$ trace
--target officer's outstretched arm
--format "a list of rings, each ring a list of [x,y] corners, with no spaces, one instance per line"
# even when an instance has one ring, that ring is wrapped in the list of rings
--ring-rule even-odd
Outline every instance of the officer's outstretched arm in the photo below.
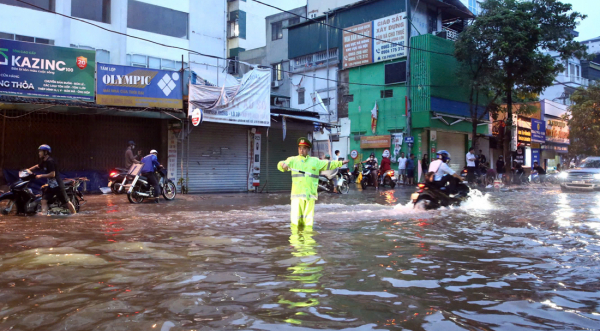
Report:
[[[343,163],[342,161],[335,161],[319,160],[319,171],[333,170],[334,169],[342,167]]]
[[[287,159],[287,160],[279,162],[277,167],[279,171],[283,172],[288,171],[290,167],[292,167],[290,158]],[[288,168],[288,169],[284,169],[283,166],[285,164],[286,164]]]

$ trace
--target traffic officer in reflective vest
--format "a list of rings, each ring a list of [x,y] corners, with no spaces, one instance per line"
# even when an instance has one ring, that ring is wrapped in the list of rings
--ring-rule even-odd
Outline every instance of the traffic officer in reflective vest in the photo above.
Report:
[[[298,156],[290,157],[287,160],[278,162],[278,169],[283,172],[292,171],[291,213],[291,221],[293,225],[300,226],[312,227],[314,220],[314,208],[315,202],[318,198],[318,180],[320,171],[336,169],[349,162],[347,161],[341,161],[319,160],[318,158],[308,156],[312,145],[307,138],[303,137],[298,139]]]

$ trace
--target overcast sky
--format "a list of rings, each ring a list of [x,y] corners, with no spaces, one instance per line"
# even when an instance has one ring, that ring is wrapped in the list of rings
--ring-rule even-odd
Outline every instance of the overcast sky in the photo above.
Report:
[[[577,30],[579,33],[578,41],[588,40],[600,36],[600,0],[562,0],[563,2],[572,4],[575,11],[588,15],[586,19],[582,21]],[[284,9],[288,10],[302,6],[306,4],[306,0],[263,0],[264,2],[278,6],[280,6]]]
[[[563,2],[572,4],[574,10],[589,16],[586,19],[582,21],[577,30],[579,33],[578,41],[588,40],[600,36],[600,0],[563,0]]]

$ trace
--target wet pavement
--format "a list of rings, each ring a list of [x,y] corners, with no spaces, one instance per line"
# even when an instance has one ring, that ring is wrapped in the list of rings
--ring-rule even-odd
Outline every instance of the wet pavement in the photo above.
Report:
[[[170,203],[130,205],[124,195],[91,196],[78,216],[48,217],[0,217],[0,330],[249,330],[300,330],[307,329],[382,330],[403,328],[413,330],[600,330],[600,193],[561,193],[558,187],[530,187],[526,189],[478,195],[462,207],[435,211],[416,211],[407,203],[412,190],[404,189],[360,192],[353,189],[348,196],[322,195],[317,205],[314,231],[291,231],[289,224],[289,194],[237,194],[182,196]]]

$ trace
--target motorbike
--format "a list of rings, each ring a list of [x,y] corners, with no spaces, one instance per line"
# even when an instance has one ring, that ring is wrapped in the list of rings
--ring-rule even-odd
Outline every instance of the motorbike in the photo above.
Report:
[[[396,180],[394,177],[395,173],[394,170],[389,170],[384,173],[385,174],[380,174],[378,178],[379,182],[384,186],[388,186],[393,189],[396,185]]]
[[[18,215],[30,215],[41,211],[41,206],[42,194],[34,194],[29,186],[35,179],[36,175],[28,170],[23,170],[19,172],[19,180],[10,185],[10,190],[0,196],[0,212],[5,215],[17,214]],[[79,212],[81,206],[85,204],[82,193],[78,189],[81,184],[89,179],[82,177],[77,178],[63,180],[68,200],[74,205],[76,211]],[[66,205],[62,205],[55,195],[48,202],[48,211],[52,214],[69,214],[70,212]],[[42,193],[49,187],[45,184],[42,188]]]
[[[363,190],[367,188],[370,184],[370,186],[375,186],[375,183],[372,182],[371,172],[376,172],[378,171],[377,167],[374,167],[368,164],[363,165],[362,175],[362,179],[360,183]]]
[[[468,198],[468,194],[470,191],[469,187],[463,181],[457,185],[457,192],[453,194],[449,194],[441,189],[433,182],[418,183],[418,191],[411,195],[411,199],[414,205],[414,208],[418,208],[426,210],[436,209],[442,207],[457,206]]]
[[[128,170],[123,168],[114,168],[109,174],[109,181],[108,186],[114,194],[118,194],[125,193],[124,187],[127,181],[127,176]]]
[[[153,197],[153,186],[148,182],[147,178],[143,176],[137,171],[137,175],[133,175],[131,169],[126,177],[131,178],[131,184],[126,186],[128,186],[127,195],[129,201],[135,204],[142,203],[147,198]],[[176,196],[176,187],[172,180],[167,178],[167,173],[165,169],[160,169],[155,172],[158,178],[160,189],[164,198],[168,201],[174,200]]]
[[[342,174],[339,169],[334,169],[320,172],[319,177],[318,191],[323,191],[333,193],[335,187],[338,194],[347,194],[349,191],[349,185],[347,180]]]
[[[353,182],[353,175],[346,166],[341,168],[339,168],[339,171],[344,178],[348,184]]]

